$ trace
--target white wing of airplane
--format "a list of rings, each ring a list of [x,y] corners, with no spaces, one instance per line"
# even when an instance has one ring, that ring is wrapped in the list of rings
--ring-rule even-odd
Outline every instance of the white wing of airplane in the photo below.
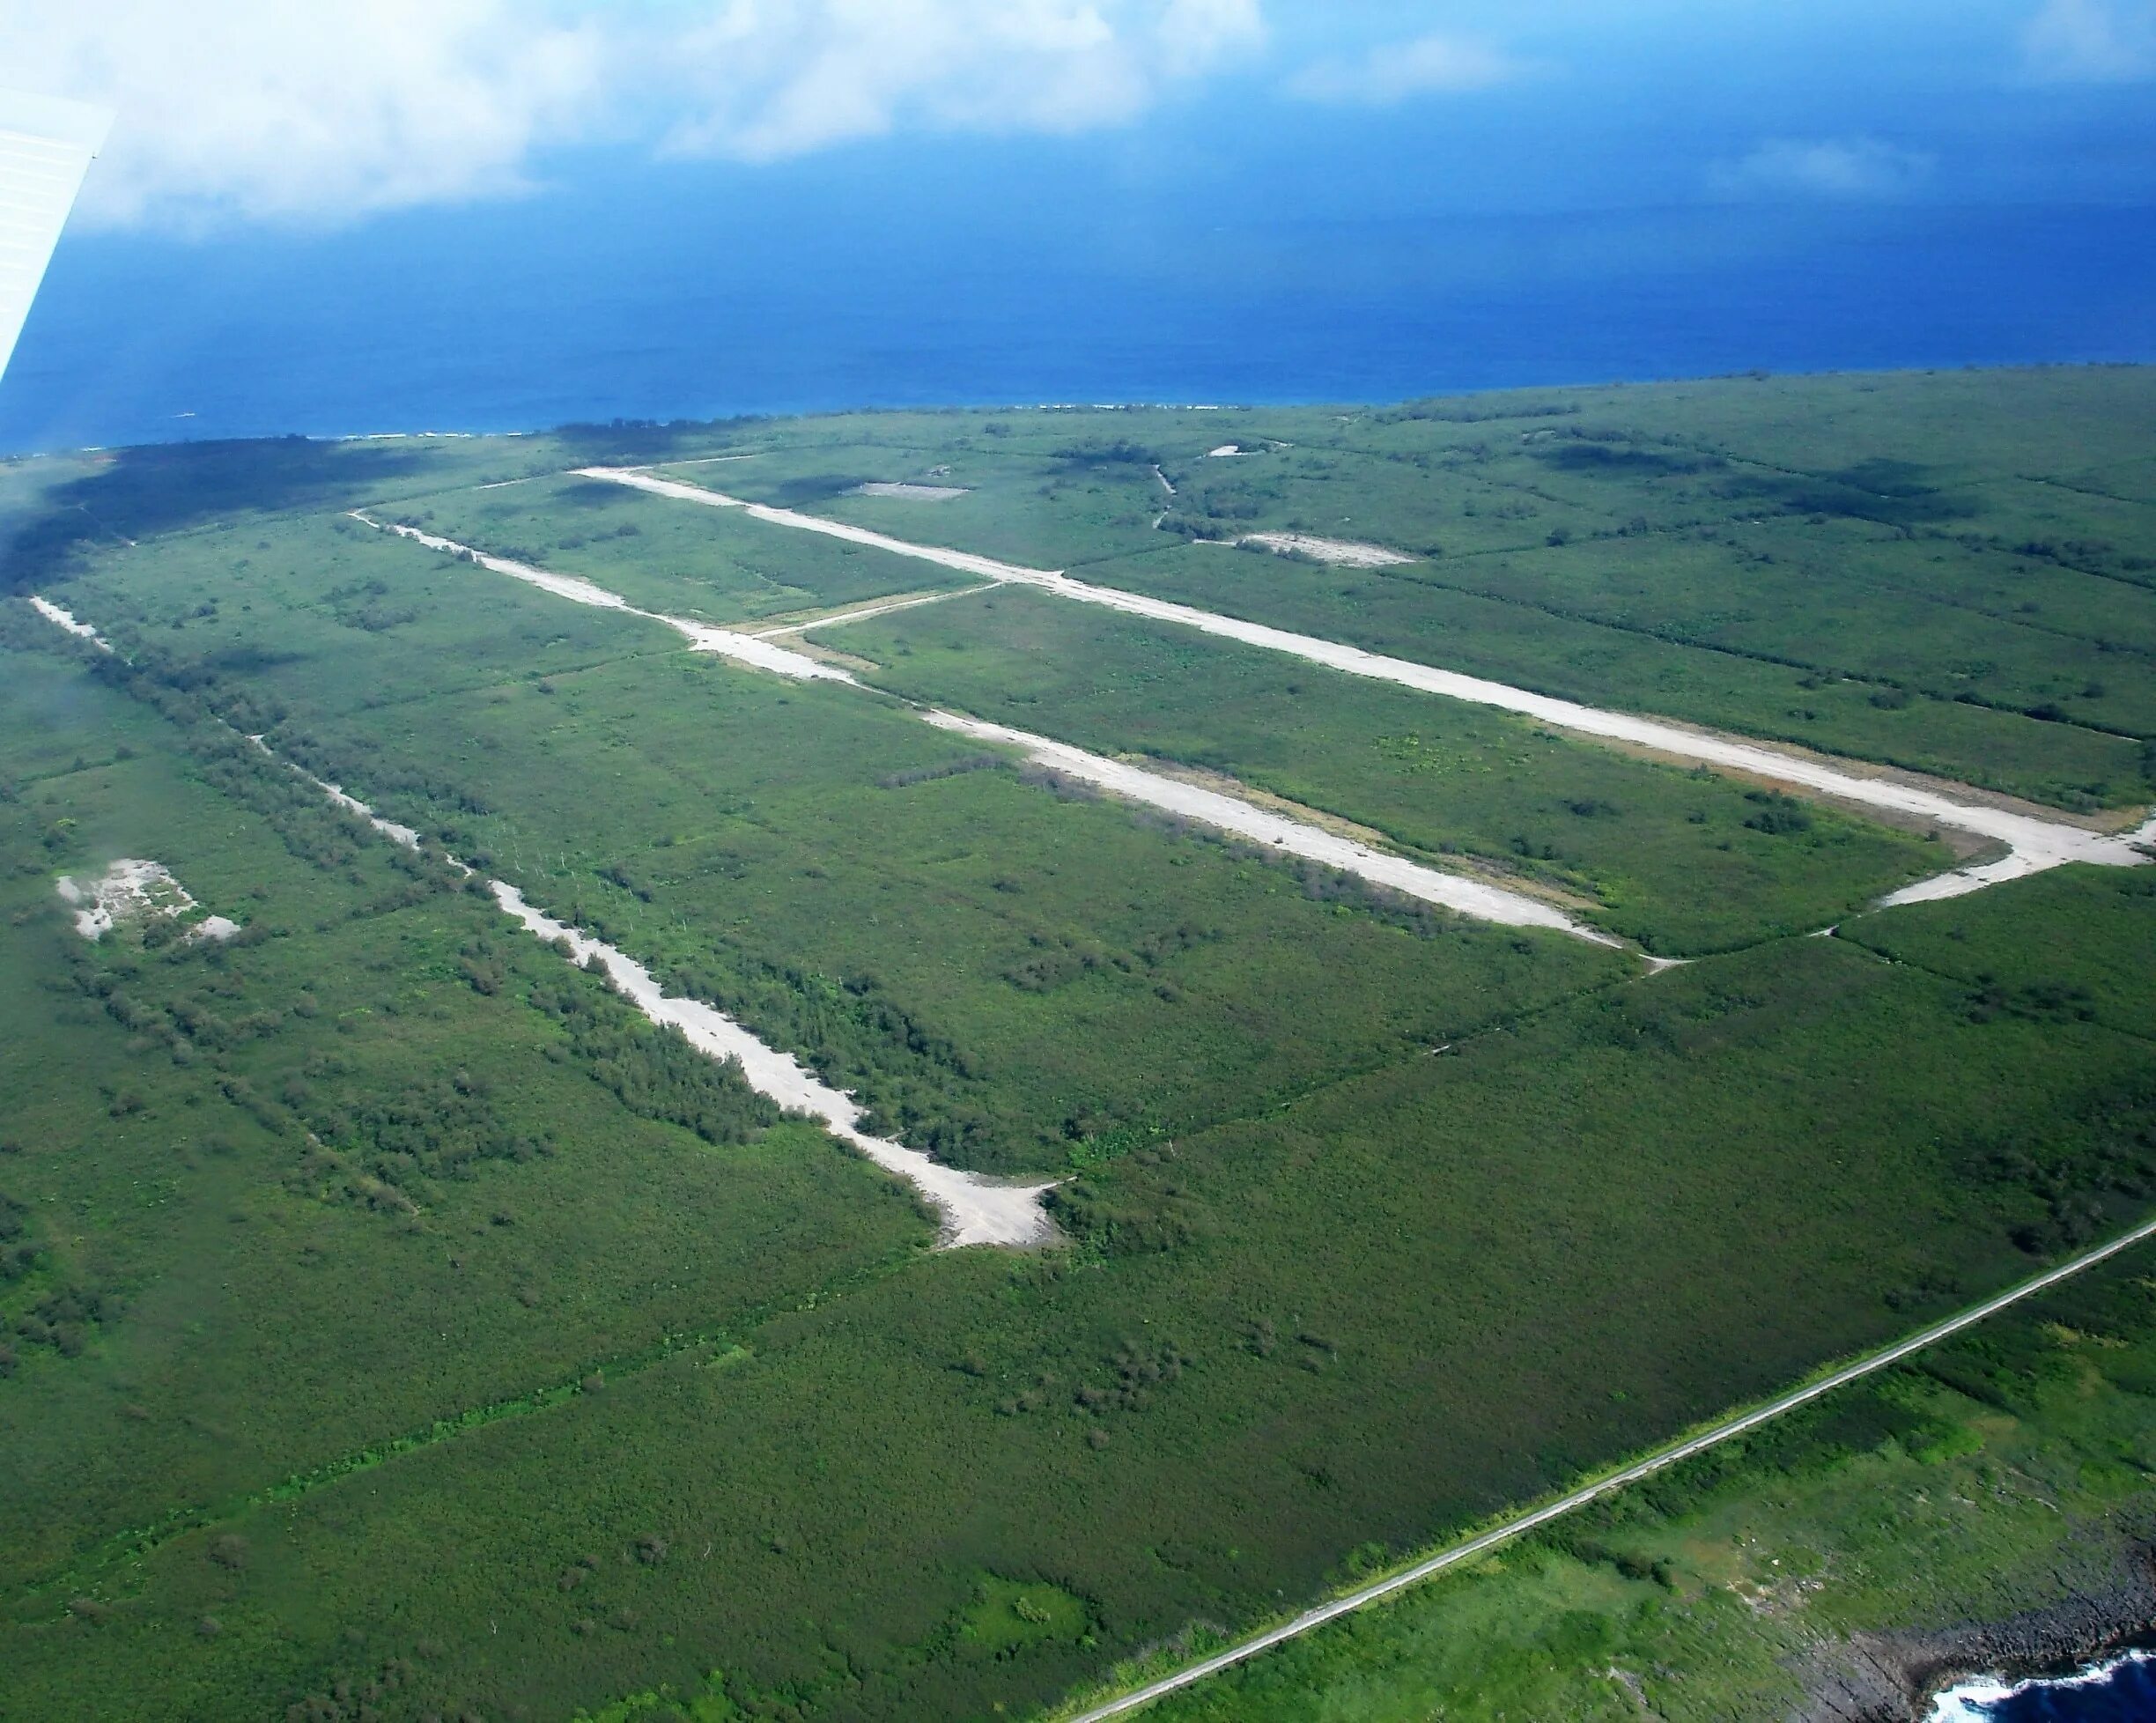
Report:
[[[0,90],[0,373],[4,373],[90,163],[101,146],[112,116],[104,110],[69,101]]]

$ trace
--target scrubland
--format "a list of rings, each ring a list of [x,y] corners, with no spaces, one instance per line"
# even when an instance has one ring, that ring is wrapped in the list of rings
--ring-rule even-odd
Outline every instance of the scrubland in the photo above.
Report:
[[[1925,834],[1138,620],[1000,588],[810,633],[872,685],[787,683],[357,523],[353,507],[592,580],[652,610],[749,628],[937,586],[918,562],[560,475],[610,462],[1613,705],[1942,773],[2106,820],[2149,796],[2152,560],[2145,372],[1702,383],[1324,410],[866,415],[425,444],[202,446],[22,465],[4,476],[5,581],[93,623],[113,655],[0,600],[0,1711],[68,1716],[899,1719],[1037,1713],[1137,1657],[1207,1643],[1997,1289],[2145,1215],[2156,1189],[2151,869],[2068,868],[1949,902],[1869,912],[1876,897],[1954,859]],[[1786,1639],[2032,1598],[2061,1563],[2016,1476],[2101,1530],[2148,1510],[2145,1261],[2109,1273],[1515,1552],[1176,1703],[1189,1717],[1625,1712],[1624,1668],[1672,1715],[1780,1715]],[[1503,875],[1685,966],[1451,916],[1125,806],[918,720],[914,701],[1242,782],[1443,865]],[[505,880],[860,1096],[875,1127],[969,1170],[1053,1179],[1054,1246],[948,1252],[907,1190],[667,1033],[505,917],[448,858]],[[81,940],[54,882],[151,857],[242,931],[218,944],[141,928]],[[1270,529],[1387,544],[1415,562],[1350,570],[1193,540]],[[281,761],[344,787],[423,835],[417,854],[380,840]],[[949,500],[851,494],[862,484],[948,484]]]

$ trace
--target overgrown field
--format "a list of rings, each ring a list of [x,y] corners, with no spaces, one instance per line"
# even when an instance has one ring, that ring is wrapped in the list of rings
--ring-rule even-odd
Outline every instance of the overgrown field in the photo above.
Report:
[[[611,483],[567,475],[429,496],[392,505],[380,516],[516,560],[587,578],[645,607],[724,625],[749,624],[904,593],[964,586],[971,579],[877,551],[811,536],[796,544],[735,513],[683,508]]]
[[[922,540],[971,549],[1594,703],[1621,705],[1930,771],[2070,806],[2115,805],[2148,795],[2156,731],[2156,443],[2147,370],[2120,369],[1749,381],[1511,394],[1359,410],[1010,415],[955,419],[940,440],[920,415],[819,422],[747,461],[678,470],[673,476]],[[1394,568],[1335,568],[1199,544],[1281,530],[1380,545],[1417,558]],[[978,487],[959,501],[928,503],[845,495],[861,479],[917,480],[932,465],[949,471],[929,483]]]
[[[1870,1384],[1835,1395],[1782,1424],[1390,1604],[1355,1616],[1162,1704],[1148,1715],[1177,1723],[1404,1723],[1428,1718],[1560,1717],[1585,1723],[1630,1723],[1644,1704],[1673,1723],[1785,1719],[1848,1674],[1836,1653],[1856,1635],[1948,1630],[2061,1608],[2120,1590],[2156,1532],[2147,1481],[2156,1468],[2156,1293],[2145,1249]]]
[[[1111,753],[1131,751],[1210,770],[1377,831],[1410,852],[1469,862],[1500,876],[1547,884],[1585,899],[1595,920],[1656,952],[1686,954],[1821,928],[1909,879],[1939,871],[1951,858],[1941,847],[1822,810],[1801,810],[1770,789],[1628,758],[1609,749],[1563,738],[1526,720],[1425,696],[1017,587],[882,616],[814,637],[881,666],[873,679],[894,691]]]
[[[0,653],[6,736],[0,824],[8,920],[0,1007],[7,1046],[0,1222],[6,1233],[0,1427],[11,1475],[0,1524],[13,1584],[60,1570],[116,1534],[260,1494],[286,1479],[543,1387],[565,1386],[675,1335],[728,1325],[912,1254],[932,1231],[889,1183],[646,1024],[595,982],[514,933],[453,876],[376,840],[296,777],[160,690],[131,699],[93,666],[11,646]],[[121,854],[160,860],[202,903],[244,925],[231,943],[190,942],[158,925],[85,942],[55,910],[55,873],[88,876]]]
[[[1163,510],[1400,541],[1421,508],[1546,542],[1636,487],[1672,558],[1624,566],[1674,617],[1715,578],[1682,508],[1734,533],[1739,476],[1924,444],[1986,523],[2050,498],[2000,471],[2111,484],[2104,579],[2130,586],[2137,446],[2087,439],[2145,381],[2108,373],[1598,391],[1353,414],[918,414],[705,426],[572,428],[544,438],[128,451],[0,473],[8,584],[69,606],[115,644],[112,657],[0,600],[0,1712],[33,1717],[888,1719],[1036,1715],[1136,1656],[1224,1634],[1994,1290],[2145,1214],[2156,1197],[2156,870],[2066,869],[1944,904],[1851,915],[1947,847],[1463,708],[1013,588],[951,598],[823,634],[882,687],[790,682],[695,652],[660,624],[569,603],[348,519],[355,507],[590,578],[651,609],[746,625],[938,587],[929,565],[560,476],[572,464],[752,459],[673,469],[725,488],[1126,582],[1227,580],[1237,606],[1348,639],[1390,628],[1375,575],[1167,537]],[[1945,1610],[1980,1558],[2054,1559],[2009,1483],[1979,1522],[1904,1488],[2054,1474],[2054,1433],[2078,1443],[2077,1514],[2145,1505],[2140,1293],[2118,1276],[2047,1308],[2064,1332],[1983,1363],[1983,1337],[1545,1544],[1193,1704],[1253,1716],[1316,1682],[1349,1714],[1614,1702],[1587,1668],[1692,1668],[1747,1585],[1829,1545],[1869,1490],[1918,1539],[1962,1538],[1923,1605]],[[1576,898],[1611,928],[1698,961],[1655,974],[1635,954],[1461,921],[1117,804],[920,721],[916,699],[1245,781],[1438,858]],[[449,856],[511,883],[859,1094],[875,1124],[964,1167],[1054,1178],[1052,1247],[945,1253],[912,1195],[521,933]],[[1820,740],[2097,803],[2135,793],[2135,659],[2054,719],[2007,709],[2049,672],[1999,653],[1992,704],[1822,683]],[[1773,729],[1756,695],[1794,667],[1458,588],[1438,595],[1596,642],[1563,661],[1614,704]],[[55,885],[149,859],[240,933],[221,943],[154,917],[85,942]],[[1697,446],[1726,466],[1553,463],[1539,436],[1621,417],[1635,452]],[[1879,1532],[1856,1591],[1800,1600],[1837,1631],[1878,1620],[1901,1574]],[[1846,648],[1948,661],[1975,637],[1886,625],[1849,599]],[[1783,1619],[1769,1611],[1697,1695],[1768,1693]],[[336,811],[291,760],[422,832],[414,855]],[[1237,517],[1229,500],[1322,456],[1336,520],[1292,485]],[[1872,518],[1816,509],[1772,517],[1824,556]],[[1982,445],[1969,391],[2012,394],[2026,440]],[[1955,630],[1982,609],[1961,550],[1940,550]],[[901,481],[968,491],[946,501],[848,493]],[[1950,544],[1912,516],[1886,560]],[[1761,563],[1758,615],[1798,616]],[[1524,636],[1461,632],[1495,659]],[[2012,1430],[1955,1395],[1997,1394]]]
[[[629,950],[680,990],[713,1002],[868,1101],[880,1125],[960,1164],[1000,1172],[1063,1165],[1074,1150],[1108,1155],[1131,1131],[1194,1129],[1635,972],[1628,959],[1550,935],[1522,935],[1377,902],[1325,875],[1306,874],[1029,779],[1003,757],[928,728],[895,703],[841,687],[796,684],[670,648],[668,630],[576,607],[406,543],[336,527],[317,561],[338,590],[375,568],[397,625],[352,629],[282,571],[234,570],[216,617],[180,612],[197,587],[181,572],[145,595],[109,573],[77,588],[120,645],[168,685],[198,690],[233,721],[574,921]],[[598,632],[619,637],[622,656],[593,661]]]

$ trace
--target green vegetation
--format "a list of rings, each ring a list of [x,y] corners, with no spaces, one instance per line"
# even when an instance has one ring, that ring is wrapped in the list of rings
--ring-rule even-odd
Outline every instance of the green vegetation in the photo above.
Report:
[[[774,1115],[735,1078],[658,1032],[573,968],[523,939],[442,871],[376,840],[301,781],[161,691],[139,685],[170,717],[63,658],[0,650],[7,742],[0,868],[8,918],[0,1016],[11,1054],[0,1097],[7,1246],[0,1433],[11,1468],[0,1534],[17,1585],[133,1528],[192,1518],[329,1462],[658,1344],[667,1335],[711,1329],[919,1248],[928,1231],[886,1181]],[[159,858],[206,905],[246,924],[227,944],[164,943],[125,926],[92,945],[57,913],[52,877],[120,854]]]
[[[2123,368],[1748,381],[1490,396],[1352,412],[1024,414],[951,418],[940,442],[919,415],[817,422],[749,461],[675,475],[923,540],[1084,573],[1088,578],[1599,704],[1625,706],[1944,774],[2074,808],[2130,804],[2156,783],[2156,512],[2148,502],[2150,373]],[[1267,530],[1376,543],[1419,558],[1400,567],[1346,569],[1184,543]],[[980,490],[962,502],[933,505],[838,496],[838,476],[906,477],[930,459]],[[1082,477],[1056,477],[1071,449],[1094,449]],[[1253,453],[1215,460],[1204,451],[1229,442]]]
[[[1431,649],[1408,601],[1529,620],[1555,664],[1620,704],[1774,730],[1798,669],[1689,638],[1714,551],[1622,564],[1670,638],[1422,580],[1455,562],[1638,546],[1599,527],[1620,490],[1679,549],[1683,508],[1739,534],[1736,470],[1833,471],[1922,441],[1970,506],[1953,533],[2036,534],[2039,506],[2105,520],[2104,575],[2131,598],[2137,507],[2093,462],[2149,458],[2086,427],[2147,386],[2138,373],[1753,384],[1429,403],[1380,414],[912,414],[720,426],[571,427],[545,439],[184,448],[26,464],[0,476],[10,582],[72,607],[116,644],[112,658],[0,602],[0,1711],[42,1718],[881,1719],[1034,1714],[1141,1655],[1217,1639],[2006,1284],[2156,1198],[2156,996],[2143,874],[2078,868],[1793,938],[1920,869],[1944,847],[1472,712],[1010,590],[954,598],[828,636],[876,654],[887,688],[786,682],[689,649],[663,625],[562,600],[347,519],[356,507],[588,576],[651,608],[748,621],[935,586],[924,564],[557,477],[580,463],[756,458],[676,471],[865,521],[1131,582],[1228,581],[1235,609]],[[1296,1653],[1341,1707],[1562,1712],[1613,1663],[1659,1682],[1789,1573],[1863,1582],[1767,1608],[1699,1695],[1787,1697],[1778,1632],[1892,1622],[1900,1538],[1961,1538],[1921,1609],[1981,1608],[2081,1571],[2034,1535],[2019,1473],[2086,1522],[2146,1505],[2146,1297],[2130,1275],[2053,1300],[2042,1327],[1980,1336],[1518,1553]],[[1133,811],[920,722],[910,698],[946,699],[1110,752],[1157,752],[1593,902],[1608,924],[1700,960],[1654,975],[1628,954],[1454,920]],[[510,883],[858,1093],[875,1123],[964,1166],[1054,1179],[1051,1249],[944,1252],[911,1192],[766,1102],[505,918],[452,856]],[[2105,802],[2138,785],[2134,650],[2063,720],[2028,717],[2044,664],[1999,652],[1974,705],[1916,685],[1972,644],[1971,605],[1941,603],[1937,634],[1852,607],[1847,651],[1909,654],[1905,704],[1874,679],[1820,686],[1819,739]],[[1355,573],[1173,537],[1159,465],[1180,517],[1406,541],[1421,507],[1476,522],[1458,557]],[[220,944],[151,920],[82,941],[54,884],[149,858],[241,933]],[[1935,550],[1958,597],[1980,588],[1915,479],[1865,470],[1900,521],[1815,508],[1778,519],[1813,546]],[[413,854],[336,810],[288,760],[420,831]],[[1977,447],[1969,390],[2020,390],[2024,440]],[[844,495],[870,478],[967,487],[949,503]],[[1488,671],[1531,633],[1480,625],[1456,637]],[[1807,1567],[1866,1503],[1883,1503],[1848,1563]],[[1779,628],[1783,564],[1734,563]],[[1237,1691],[1259,1716],[1295,1683],[1257,1667]],[[1358,1686],[1339,1660],[1404,1636]]]
[[[2145,745],[2141,741],[1840,676],[1700,650],[1674,641],[1607,628],[1434,583],[1417,566],[1403,570],[1332,570],[1200,544],[1088,570],[1101,581],[1585,702],[1638,709],[1945,775],[2074,808],[2147,797]]]
[[[1448,1577],[1339,1623],[1160,1704],[1148,1714],[1168,1723],[1402,1722],[1426,1718],[1563,1717],[1588,1723],[1628,1723],[1647,1707],[1674,1723],[1792,1715],[1812,1688],[1855,1676],[1857,1659],[1839,1654],[1855,1635],[1952,1629],[2101,1600],[2122,1589],[2147,1534],[2156,1364],[2156,1290],[2143,1250],[1899,1368]]]
[[[697,513],[606,481],[550,476],[502,487],[425,496],[382,510],[380,516],[515,560],[587,578],[642,605],[720,624],[744,623],[917,590],[964,586],[967,579],[885,553],[814,536],[801,544],[774,541],[771,530],[742,516],[714,510]]]
[[[1821,810],[1791,814],[1765,791],[1711,776],[1633,760],[1602,746],[1564,739],[1527,721],[1368,681],[1023,588],[1007,588],[895,613],[816,635],[825,643],[879,662],[875,681],[899,692],[1111,753],[1128,749],[1209,770],[1376,830],[1412,854],[1467,859],[1503,876],[1552,886],[1586,899],[1601,923],[1658,952],[1687,954],[1824,926],[1909,879],[1941,870],[1942,848]]]
[[[163,606],[197,590],[184,567],[161,576],[146,602],[114,570],[79,584],[94,614],[125,617],[112,638],[163,685],[191,689],[275,746],[640,958],[675,989],[712,1002],[864,1098],[876,1124],[959,1164],[1001,1172],[1060,1165],[1074,1143],[1136,1125],[1185,1131],[1449,1039],[1628,968],[1623,959],[1568,942],[1340,901],[1336,883],[1159,826],[1010,770],[981,771],[978,749],[927,728],[896,704],[839,687],[795,685],[656,645],[676,638],[658,625],[584,610],[404,542],[336,535],[331,574],[369,568],[403,623],[385,632],[343,628],[268,555],[225,574],[220,613],[173,628]],[[621,657],[552,670],[596,655],[595,627],[619,635]],[[534,653],[555,621],[577,633]]]
[[[816,421],[784,436],[765,435],[752,459],[661,468],[666,476],[754,501],[811,512],[910,541],[956,545],[1025,566],[1065,568],[1156,547],[1153,521],[1168,499],[1151,464],[1163,457],[1148,445],[1156,426],[1148,421],[1146,443],[1060,419],[1036,419],[1014,436],[1016,419],[896,415],[868,419]],[[965,496],[935,501],[852,494],[869,481],[964,489]]]

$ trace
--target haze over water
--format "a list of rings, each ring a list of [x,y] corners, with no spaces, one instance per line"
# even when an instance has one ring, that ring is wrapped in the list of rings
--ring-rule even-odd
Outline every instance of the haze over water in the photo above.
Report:
[[[1758,367],[1791,371],[2152,358],[2156,342],[2136,275],[2156,254],[2156,215],[2134,210],[2093,223],[2072,210],[1958,211],[1835,213],[1760,242],[1758,213],[1713,209],[1540,216],[1344,214],[1287,233],[1218,222],[1178,239],[1171,219],[1102,225],[1085,236],[949,232],[863,203],[815,227],[766,207],[721,233],[715,217],[688,221],[654,246],[631,214],[567,196],[504,210],[411,215],[332,238],[255,237],[210,253],[159,240],[92,238],[66,252],[0,396],[0,448],[14,451],[205,436],[535,428],[568,420],[785,412],[871,405],[1037,403],[1370,401],[1468,388],[1703,374]]]
[[[739,91],[703,158],[665,145],[692,98],[636,94],[580,138],[538,125],[525,155],[463,182],[423,137],[439,106],[404,113],[416,166],[380,137],[351,143],[446,186],[403,208],[355,210],[335,154],[236,164],[160,153],[151,105],[122,118],[0,392],[0,452],[175,437],[538,427],[563,421],[934,403],[1376,400],[1457,389],[1728,373],[2156,359],[2156,46],[2045,35],[2035,0],[1916,0],[1887,9],[1834,0],[1800,10],[1547,1],[1513,11],[1375,0],[1353,11],[1277,4],[1198,71],[1107,92],[1097,112],[1027,107],[1054,66],[961,66],[949,95],[868,93],[858,133],[782,86]],[[378,106],[406,99],[397,67],[340,69],[318,100],[357,83]],[[813,132],[770,144],[780,123]]]

